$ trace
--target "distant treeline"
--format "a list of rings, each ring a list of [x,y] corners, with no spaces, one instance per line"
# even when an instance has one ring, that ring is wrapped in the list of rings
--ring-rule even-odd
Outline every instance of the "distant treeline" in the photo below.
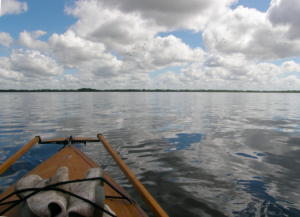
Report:
[[[282,90],[280,91],[268,90],[223,90],[207,89],[209,90],[201,89],[150,89],[108,89],[100,90],[89,88],[82,88],[78,89],[44,89],[30,90],[24,89],[18,90],[14,89],[2,90],[0,88],[0,92],[243,92],[264,93],[300,93],[300,90]]]

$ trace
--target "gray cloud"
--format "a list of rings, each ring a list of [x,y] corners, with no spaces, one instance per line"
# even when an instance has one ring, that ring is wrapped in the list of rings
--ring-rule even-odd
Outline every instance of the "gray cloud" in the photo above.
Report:
[[[267,12],[268,17],[274,26],[287,26],[288,28],[288,37],[293,40],[294,39],[300,39],[300,21],[299,17],[300,5],[300,1],[296,0],[272,0],[271,5],[271,6]]]
[[[237,0],[215,0],[205,1],[193,0],[189,1],[173,0],[167,0],[163,1],[159,0],[146,1],[132,0],[125,0],[121,1],[117,0],[105,1],[99,1],[104,5],[112,8],[116,8],[121,11],[125,13],[136,13],[140,15],[143,19],[149,19],[155,21],[157,26],[163,26],[169,29],[181,28],[188,29],[192,29],[196,31],[202,30],[205,26],[209,19],[213,19],[213,17],[220,13],[223,13],[226,8]]]

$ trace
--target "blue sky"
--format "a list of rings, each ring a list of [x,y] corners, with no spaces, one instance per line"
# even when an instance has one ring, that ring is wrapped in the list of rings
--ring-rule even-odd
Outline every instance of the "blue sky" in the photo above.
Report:
[[[232,5],[231,8],[234,9],[239,6],[241,5],[241,6],[250,8],[254,8],[262,12],[266,12],[269,9],[270,5],[270,0],[239,0],[237,3]]]
[[[42,40],[46,40],[54,33],[62,34],[73,24],[78,20],[71,16],[67,15],[64,11],[65,5],[71,4],[71,1],[54,0],[48,1],[43,0],[39,1],[33,0],[26,1],[22,1],[27,3],[28,7],[26,12],[15,15],[5,15],[1,17],[0,21],[1,31],[9,32],[13,38],[18,39],[19,33],[25,30],[28,31],[42,30],[47,31],[48,34],[40,38]]]
[[[0,89],[17,88],[37,89],[42,87],[55,88],[70,88],[91,87],[99,89],[120,88],[136,88],[221,89],[300,89],[300,39],[299,16],[297,12],[300,8],[299,2],[295,0],[252,0],[192,0],[189,5],[182,0],[170,4],[170,0],[143,2],[136,0],[86,1],[64,0],[40,1],[26,0],[22,1],[12,0],[1,0],[0,33]],[[33,80],[38,81],[39,85],[33,85]]]

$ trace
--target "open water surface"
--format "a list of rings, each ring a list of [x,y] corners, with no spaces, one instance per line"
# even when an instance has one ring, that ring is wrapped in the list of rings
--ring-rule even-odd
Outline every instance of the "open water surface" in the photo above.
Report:
[[[44,139],[72,136],[96,138],[97,133],[102,133],[115,150],[168,214],[172,216],[218,216],[300,216],[300,94],[266,93],[111,93],[0,93],[0,161],[3,162],[12,155],[35,136],[39,135]],[[0,192],[2,192],[33,168],[57,152],[60,146],[51,144],[43,145],[37,144],[4,173],[0,177]],[[101,144],[75,145],[98,163],[152,216],[151,213]]]

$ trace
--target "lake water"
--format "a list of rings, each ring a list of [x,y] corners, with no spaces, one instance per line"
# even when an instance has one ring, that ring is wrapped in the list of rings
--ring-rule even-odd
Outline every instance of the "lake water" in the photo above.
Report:
[[[3,162],[35,136],[39,135],[44,139],[72,136],[96,138],[97,133],[102,133],[115,150],[163,208],[171,216],[300,216],[300,94],[264,93],[108,93],[0,93],[0,160]],[[21,158],[0,177],[0,192],[2,192],[33,168],[57,152],[61,145],[41,145],[37,144]],[[152,215],[128,181],[100,143],[76,146],[104,168],[145,209],[150,216]]]

